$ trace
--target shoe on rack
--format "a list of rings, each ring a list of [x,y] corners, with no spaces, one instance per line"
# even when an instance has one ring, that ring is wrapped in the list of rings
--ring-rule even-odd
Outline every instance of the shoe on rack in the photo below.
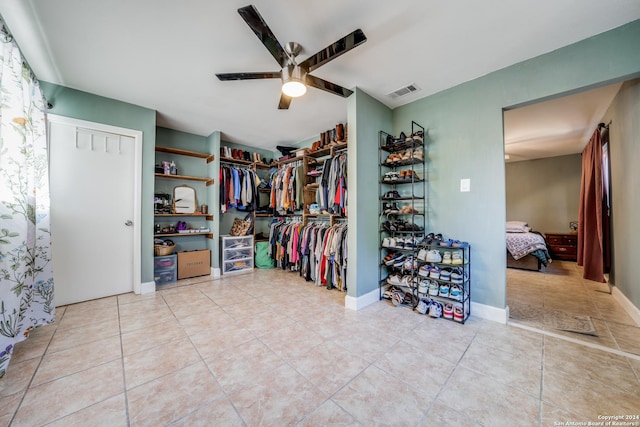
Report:
[[[452,247],[457,248],[465,248],[469,246],[469,243],[467,242],[456,240],[455,239],[452,243]]]
[[[399,306],[404,300],[404,295],[402,291],[398,290],[397,290],[393,292],[392,299],[392,304],[395,306]]]
[[[401,283],[401,279],[399,275],[397,274],[392,274],[387,277],[386,282],[390,285],[400,285]]]
[[[403,304],[409,305],[413,307],[413,306],[417,305],[415,303],[415,298],[412,292],[407,291],[406,293],[405,291],[405,296],[403,302]]]
[[[450,303],[448,303],[444,305],[443,310],[443,317],[447,319],[453,319],[454,314],[453,313],[453,305]]]
[[[420,299],[417,306],[416,307],[416,311],[421,314],[426,314],[431,303],[431,300],[428,298],[420,298]]]
[[[398,229],[393,221],[386,221],[383,223],[383,227],[385,230],[393,232],[398,231]]]
[[[440,280],[446,281],[450,281],[451,280],[451,276],[452,270],[449,268],[442,268],[440,272]]]
[[[441,283],[439,287],[439,296],[444,297],[449,297],[450,286],[448,284],[444,283]]]
[[[387,248],[391,247],[390,242],[390,238],[388,237],[383,238],[382,247]]]
[[[462,265],[463,263],[462,254],[459,252],[457,251],[452,254],[452,259],[451,264],[456,265]]]
[[[463,295],[462,290],[460,286],[456,284],[453,284],[450,289],[449,296],[450,298],[458,301],[462,301],[463,299]]]
[[[454,307],[454,313],[453,317],[455,321],[462,322],[463,322],[464,318],[464,313],[463,308],[461,304],[456,304]]]
[[[406,257],[404,257],[406,256],[401,254],[398,258],[394,259],[393,267],[394,266],[396,268],[402,268]]]
[[[386,287],[384,292],[383,294],[383,298],[391,300],[393,294],[397,289],[395,286],[391,285],[390,285]]]
[[[460,268],[454,268],[456,269],[452,270],[451,277],[451,282],[457,284],[462,284],[465,280],[466,279],[464,274]]]
[[[386,192],[383,198],[386,199],[400,199],[401,197],[398,191],[396,190],[392,190]]]
[[[412,249],[416,248],[417,245],[414,237],[409,237],[405,239],[404,244],[404,248],[407,249]]]
[[[383,203],[383,214],[389,216],[387,215],[392,215],[400,213],[399,212],[398,207],[396,202],[391,203],[387,202]]]
[[[404,258],[404,255],[400,253],[395,253],[391,258],[385,261],[385,265],[389,266],[393,266],[397,260],[397,259],[402,258]]]
[[[390,253],[386,255],[382,262],[386,265],[390,265],[386,263],[390,261],[391,261],[396,254],[394,253]]]
[[[429,233],[422,239],[419,245],[422,247],[424,247],[429,246],[434,238],[434,234],[433,233]]]
[[[428,294],[431,296],[438,296],[439,292],[439,287],[438,283],[434,281],[430,281],[429,283],[429,287]]]
[[[389,171],[391,172],[386,172],[383,179],[383,182],[393,182],[398,180],[399,178],[399,173],[394,171]]]
[[[422,147],[418,147],[413,150],[412,157],[415,159],[422,161],[424,160],[424,155]]]
[[[442,257],[439,251],[435,249],[427,251],[426,261],[428,262],[432,262],[439,263],[442,261]]]
[[[423,139],[423,131],[416,131],[418,132],[414,132],[411,136],[413,143],[416,143],[423,144],[424,140]]]
[[[421,248],[418,253],[417,258],[422,261],[426,261],[427,252],[428,252],[425,248]]]
[[[435,279],[439,279],[440,277],[440,270],[439,268],[434,266],[434,267],[431,268],[429,274],[429,278]]]
[[[443,240],[439,242],[439,246],[444,247],[451,247],[451,245],[453,242],[453,240],[449,239],[447,240]]]
[[[418,293],[421,294],[425,295],[428,294],[429,282],[424,280],[420,280],[418,284]]]
[[[452,264],[452,256],[451,251],[445,251],[443,255],[442,262],[444,264]]]
[[[443,307],[441,303],[437,301],[432,301],[429,307],[427,315],[434,318],[441,318],[442,316]]]
[[[403,264],[403,268],[406,270],[412,270],[414,267],[414,260],[413,256],[409,256],[407,257],[406,257]]]
[[[431,268],[433,268],[429,265],[425,265],[427,264],[423,265],[419,268],[418,275],[422,277],[429,277],[429,273]]]

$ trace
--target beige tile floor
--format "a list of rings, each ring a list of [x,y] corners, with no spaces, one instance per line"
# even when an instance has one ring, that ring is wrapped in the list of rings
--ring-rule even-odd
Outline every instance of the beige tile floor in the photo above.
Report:
[[[507,298],[511,320],[515,324],[535,328],[593,344],[640,355],[640,328],[610,293],[609,285],[582,279],[582,269],[575,262],[555,261],[539,272],[514,269],[507,269]],[[551,320],[556,316],[567,316],[572,314],[591,317],[597,336],[586,335],[557,330]]]
[[[343,307],[344,294],[307,284],[294,273],[262,269],[251,274],[218,280],[197,279],[144,296],[129,294],[58,308],[56,324],[37,329],[31,338],[18,345],[6,377],[0,380],[0,425],[25,426],[137,426],[141,425],[214,426],[543,426],[570,421],[597,421],[599,415],[640,414],[640,357],[607,352],[554,337],[473,317],[464,326],[444,319],[432,319],[382,301],[356,313]]]

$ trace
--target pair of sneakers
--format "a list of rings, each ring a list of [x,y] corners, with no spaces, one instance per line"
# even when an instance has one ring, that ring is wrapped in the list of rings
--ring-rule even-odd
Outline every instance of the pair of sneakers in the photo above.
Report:
[[[442,256],[438,250],[432,249],[434,250],[426,250],[426,254],[424,254],[424,259],[426,262],[430,262],[439,263],[442,261]]]
[[[421,314],[425,314],[429,316],[434,318],[438,318],[442,317],[443,313],[443,305],[439,302],[431,299],[427,297],[422,297],[419,301],[416,307],[416,311]]]

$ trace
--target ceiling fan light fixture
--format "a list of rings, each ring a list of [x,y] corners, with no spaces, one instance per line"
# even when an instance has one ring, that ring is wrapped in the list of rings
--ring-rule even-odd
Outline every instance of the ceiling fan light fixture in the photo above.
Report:
[[[282,92],[286,95],[293,98],[299,97],[305,94],[307,90],[303,77],[303,73],[300,67],[294,65],[290,65],[282,70]]]
[[[300,81],[294,79],[290,79],[290,80],[283,83],[282,88],[282,92],[286,95],[293,98],[302,96],[306,93],[307,89],[305,85]]]

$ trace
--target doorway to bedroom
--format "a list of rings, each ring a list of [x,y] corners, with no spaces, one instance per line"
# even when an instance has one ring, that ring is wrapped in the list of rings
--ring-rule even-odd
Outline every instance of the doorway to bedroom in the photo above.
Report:
[[[551,334],[640,355],[640,329],[637,322],[614,297],[608,284],[583,279],[582,268],[577,265],[577,227],[582,171],[582,150],[598,125],[602,121],[622,85],[619,83],[504,111],[506,219],[513,233],[507,233],[507,273],[507,304],[509,308],[509,322],[517,326],[532,328]]]

